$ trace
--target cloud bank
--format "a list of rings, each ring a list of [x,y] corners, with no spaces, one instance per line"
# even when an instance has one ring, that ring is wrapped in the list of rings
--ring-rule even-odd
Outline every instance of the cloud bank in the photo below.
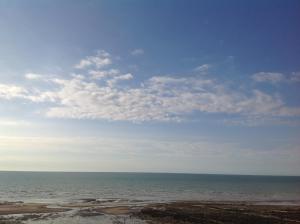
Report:
[[[275,84],[275,83],[286,82],[299,82],[300,80],[300,74],[299,72],[295,72],[290,75],[284,75],[283,73],[267,72],[260,72],[252,75],[252,79],[257,82],[265,82]]]
[[[83,59],[74,67],[81,72],[71,75],[67,78],[57,77],[47,78],[47,82],[51,82],[54,87],[50,89],[43,89],[39,86],[29,88],[8,84],[0,84],[0,99],[8,100],[21,99],[37,103],[46,103],[47,107],[43,111],[44,116],[54,118],[91,119],[102,119],[106,120],[139,122],[148,121],[180,121],[188,119],[192,115],[197,113],[237,115],[244,117],[300,117],[300,107],[290,107],[285,103],[280,95],[271,95],[257,89],[243,91],[237,90],[230,85],[219,81],[201,76],[153,76],[136,85],[133,81],[134,77],[131,73],[124,73],[114,67],[111,55],[104,51],[98,51],[96,56],[90,56]],[[281,73],[258,73],[253,76],[254,81],[262,81],[279,82],[282,78]],[[34,73],[24,75],[28,79],[42,79],[40,75]]]

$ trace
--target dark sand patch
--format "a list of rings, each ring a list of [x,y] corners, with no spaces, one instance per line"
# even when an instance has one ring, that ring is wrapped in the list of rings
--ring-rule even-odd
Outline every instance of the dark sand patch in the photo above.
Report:
[[[98,208],[96,208],[96,210],[105,214],[112,215],[127,215],[135,211],[131,208],[133,207],[125,206],[117,206],[115,207]]]
[[[73,215],[75,216],[88,217],[99,216],[104,215],[104,214],[92,208],[88,208],[90,209],[81,209]]]
[[[163,204],[154,204],[146,206],[136,213],[134,215],[153,224],[194,224],[198,223],[213,224],[267,224],[282,224],[286,223],[291,224],[296,223],[300,224],[300,206],[284,206],[262,205],[253,205],[245,203],[212,203],[190,202],[173,202],[175,203]]]

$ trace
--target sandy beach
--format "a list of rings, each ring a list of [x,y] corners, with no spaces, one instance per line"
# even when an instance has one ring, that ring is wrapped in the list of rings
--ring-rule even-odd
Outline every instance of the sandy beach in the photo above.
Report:
[[[138,223],[131,220],[139,220],[143,223],[160,224],[187,224],[206,223],[210,224],[217,223],[221,224],[226,223],[239,224],[254,223],[258,224],[277,223],[300,223],[300,205],[268,205],[256,204],[248,202],[220,202],[198,201],[181,201],[166,203],[158,203],[134,206],[132,205],[122,205],[108,206],[96,200],[84,200],[79,202],[60,204],[30,203],[16,202],[2,202],[0,205],[0,224],[10,224],[33,223],[40,220],[49,221],[65,216],[76,217],[80,217],[84,220],[93,217],[95,221],[97,217],[108,216],[112,223]],[[81,223],[85,223],[83,220]]]

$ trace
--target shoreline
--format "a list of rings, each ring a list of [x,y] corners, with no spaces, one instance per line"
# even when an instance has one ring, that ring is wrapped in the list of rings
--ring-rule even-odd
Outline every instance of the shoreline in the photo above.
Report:
[[[103,216],[107,216],[111,219],[122,216],[126,217],[129,221],[125,223],[130,223],[131,217],[147,223],[156,224],[169,224],[182,223],[186,224],[203,223],[226,223],[229,219],[231,223],[290,223],[300,223],[300,204],[267,204],[259,204],[252,201],[184,201],[162,202],[158,203],[137,201],[140,203],[133,204],[119,203],[111,203],[112,199],[109,201],[101,201],[90,198],[75,202],[57,204],[45,203],[27,203],[19,201],[17,202],[0,202],[0,224],[10,224],[33,223],[39,220],[53,220],[63,216],[71,219],[75,217],[88,218],[95,218]]]

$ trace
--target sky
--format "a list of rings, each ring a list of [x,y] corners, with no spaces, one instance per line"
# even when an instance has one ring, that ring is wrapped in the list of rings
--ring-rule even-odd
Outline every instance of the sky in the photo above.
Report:
[[[79,171],[212,173],[229,174],[300,175],[300,2],[296,0],[255,0],[251,1],[229,0],[164,0],[160,1],[132,0],[77,0],[26,1],[0,0],[0,170],[43,171]]]

